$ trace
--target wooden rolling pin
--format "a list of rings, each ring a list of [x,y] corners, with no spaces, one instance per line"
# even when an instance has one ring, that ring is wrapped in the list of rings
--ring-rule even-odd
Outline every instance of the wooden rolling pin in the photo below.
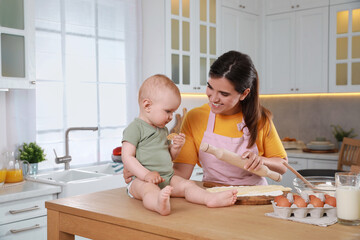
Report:
[[[244,167],[246,160],[239,155],[228,150],[221,148],[217,148],[207,143],[202,143],[200,146],[200,150],[211,154],[215,156],[219,159],[233,165],[241,168],[244,169]],[[270,170],[267,166],[263,165],[262,165],[260,169],[261,170],[253,171],[249,171],[259,176],[263,177],[267,177],[275,181],[280,182],[282,179],[282,175],[276,172]]]

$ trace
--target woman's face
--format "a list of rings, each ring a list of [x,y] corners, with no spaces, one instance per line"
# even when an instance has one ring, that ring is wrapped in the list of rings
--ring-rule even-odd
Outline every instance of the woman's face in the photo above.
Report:
[[[241,108],[239,102],[244,99],[247,95],[249,91],[246,91],[242,94],[238,93],[235,89],[233,85],[230,81],[223,77],[224,78],[210,78],[208,81],[208,85],[206,91],[208,97],[211,110],[214,114],[231,115],[235,114],[241,111]]]

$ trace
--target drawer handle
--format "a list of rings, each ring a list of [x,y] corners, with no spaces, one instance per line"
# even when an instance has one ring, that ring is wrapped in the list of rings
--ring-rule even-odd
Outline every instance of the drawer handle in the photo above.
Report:
[[[203,175],[203,172],[196,172],[196,175]]]
[[[18,210],[9,210],[10,215],[11,214],[15,214],[24,212],[31,211],[39,209],[39,206],[36,205],[36,206],[31,207]]]
[[[289,164],[298,164],[298,161],[292,161],[294,162],[289,162]]]
[[[40,224],[35,224],[34,226],[22,228],[20,229],[11,229],[10,232],[13,233],[17,233],[21,232],[35,229],[40,228]]]

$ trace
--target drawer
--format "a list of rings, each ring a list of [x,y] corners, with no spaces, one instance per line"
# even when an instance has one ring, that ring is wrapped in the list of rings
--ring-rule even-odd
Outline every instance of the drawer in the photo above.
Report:
[[[0,204],[0,225],[13,222],[32,218],[41,216],[45,216],[47,213],[45,206],[45,201],[56,199],[56,194],[52,195],[46,195],[32,198],[28,198],[15,201],[7,202]]]
[[[22,240],[27,239],[46,240],[47,238],[47,217],[45,216],[41,216],[43,217],[39,217],[26,220],[7,224],[1,225],[0,226],[0,239],[3,240]]]

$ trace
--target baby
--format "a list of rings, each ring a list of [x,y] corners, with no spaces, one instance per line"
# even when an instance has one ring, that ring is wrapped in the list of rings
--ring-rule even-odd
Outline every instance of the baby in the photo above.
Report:
[[[185,135],[181,133],[177,135],[172,139],[172,143],[167,139],[168,131],[166,124],[172,120],[173,114],[178,108],[181,102],[181,96],[178,88],[170,79],[163,75],[154,75],[145,80],[140,88],[138,102],[139,102],[140,112],[139,116],[124,130],[122,144],[122,159],[125,167],[135,176],[132,181],[128,184],[127,189],[129,196],[143,201],[144,207],[150,210],[155,211],[162,215],[167,215],[171,213],[170,201],[170,197],[185,197],[186,200],[193,203],[206,205],[208,207],[223,207],[233,205],[237,198],[237,190],[232,190],[221,192],[211,193],[201,188],[192,181],[183,178],[179,176],[174,175],[172,160],[176,158],[185,142]]]

